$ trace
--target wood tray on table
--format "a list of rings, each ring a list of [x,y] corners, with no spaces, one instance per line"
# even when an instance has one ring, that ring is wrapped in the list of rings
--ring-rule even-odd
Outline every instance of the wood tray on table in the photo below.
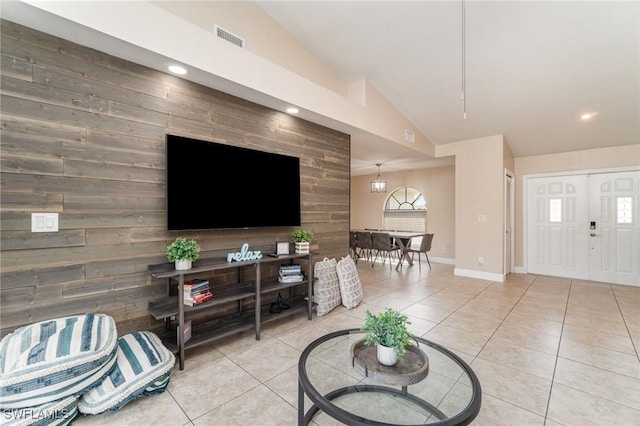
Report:
[[[424,379],[428,375],[429,369],[429,364],[427,355],[417,346],[411,345],[406,347],[406,352],[403,360],[392,366],[387,366],[380,363],[377,359],[377,349],[375,345],[366,346],[363,339],[354,343],[351,347],[352,363],[353,367],[362,371],[366,377],[370,377],[382,384],[404,386],[417,383]]]

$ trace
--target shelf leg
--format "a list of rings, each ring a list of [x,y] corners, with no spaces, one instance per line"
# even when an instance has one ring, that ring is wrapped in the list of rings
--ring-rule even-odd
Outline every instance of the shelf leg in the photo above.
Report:
[[[255,324],[256,340],[260,340],[261,312],[261,272],[260,263],[256,263],[255,268],[256,266],[255,295]]]
[[[184,285],[184,274],[180,274],[179,278],[178,297],[177,295],[178,301],[179,310],[178,323],[178,339],[179,358],[180,370],[184,370],[185,349],[184,334],[184,303],[183,299]]]
[[[308,262],[308,292],[307,290],[308,298],[308,304],[307,308],[308,314],[308,320],[311,321],[312,319],[313,294],[313,271],[312,256],[310,253],[307,258]]]

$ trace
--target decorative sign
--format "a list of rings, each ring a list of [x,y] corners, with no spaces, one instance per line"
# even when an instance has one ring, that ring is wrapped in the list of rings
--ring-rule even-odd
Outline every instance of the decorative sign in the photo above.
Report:
[[[263,256],[261,251],[249,251],[249,247],[248,243],[244,243],[242,246],[240,251],[235,253],[228,253],[227,258],[227,262],[240,261],[260,260]]]

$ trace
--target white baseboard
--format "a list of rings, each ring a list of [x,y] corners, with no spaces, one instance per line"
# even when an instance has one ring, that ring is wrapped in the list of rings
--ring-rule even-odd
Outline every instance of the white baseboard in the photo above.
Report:
[[[454,268],[454,274],[460,276],[475,278],[492,281],[503,282],[505,281],[505,277],[503,274],[486,272],[482,271],[464,269],[458,268]],[[436,263],[452,265],[455,265],[455,259],[451,258],[435,257],[429,257],[431,262]],[[514,273],[526,274],[525,268],[521,266],[515,267]]]
[[[431,262],[444,264],[455,265],[455,259],[450,258],[432,257],[430,256],[429,258]]]
[[[454,268],[454,275],[467,277],[480,279],[499,282],[504,282],[505,278],[503,274],[493,273],[474,270],[470,270],[457,268]]]
[[[527,273],[525,268],[522,266],[517,266],[514,268],[514,272],[520,274],[525,274]]]

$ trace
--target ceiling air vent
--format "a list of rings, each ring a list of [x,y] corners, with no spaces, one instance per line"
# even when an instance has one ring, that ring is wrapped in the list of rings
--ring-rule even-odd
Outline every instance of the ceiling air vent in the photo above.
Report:
[[[238,36],[233,34],[217,25],[215,25],[214,29],[217,37],[227,41],[239,47],[244,48],[245,40]]]
[[[405,129],[405,133],[404,137],[405,141],[412,143],[415,143],[415,135],[412,131],[408,130]]]

